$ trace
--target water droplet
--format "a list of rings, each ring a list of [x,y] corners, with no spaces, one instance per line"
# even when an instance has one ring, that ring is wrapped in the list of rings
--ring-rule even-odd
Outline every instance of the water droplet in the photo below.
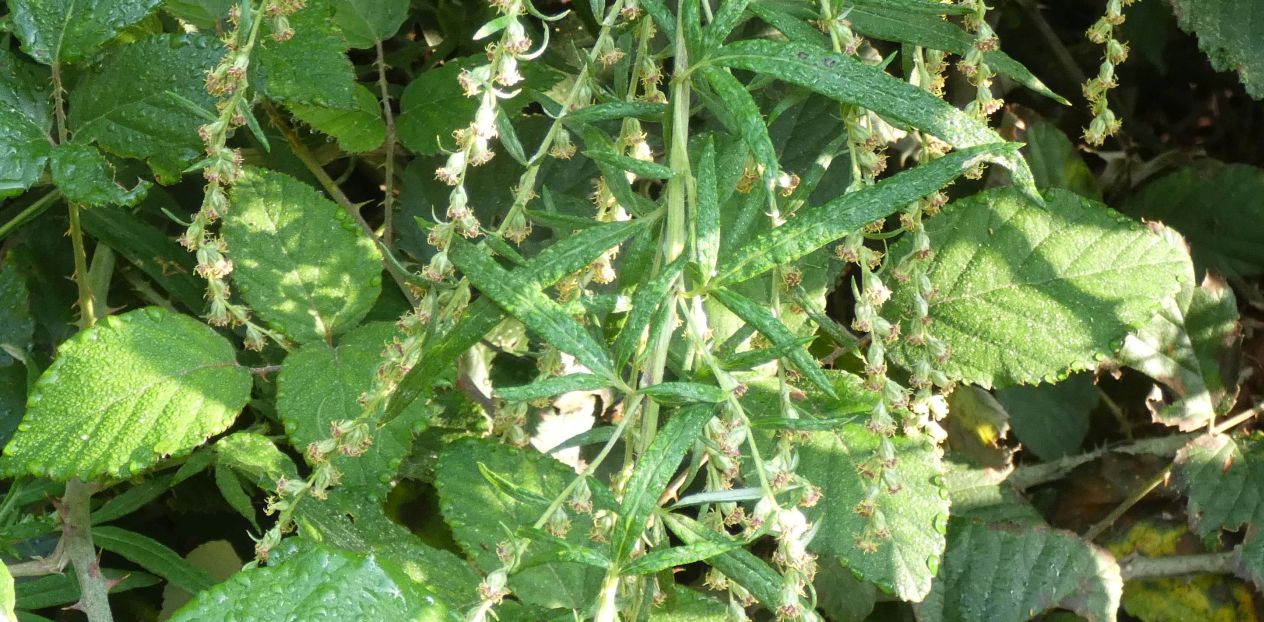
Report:
[[[163,319],[165,315],[161,308],[157,307],[150,307],[145,310],[150,319],[155,321],[159,321]]]
[[[931,555],[927,560],[927,566],[929,570],[932,574],[937,574],[940,565],[941,559],[938,555]]]

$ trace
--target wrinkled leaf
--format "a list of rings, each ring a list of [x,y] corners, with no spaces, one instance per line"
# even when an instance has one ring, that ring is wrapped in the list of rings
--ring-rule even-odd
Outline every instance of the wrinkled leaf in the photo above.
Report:
[[[101,207],[113,205],[133,206],[144,198],[150,186],[148,181],[140,181],[130,190],[118,184],[115,180],[113,167],[95,147],[77,143],[66,143],[54,147],[51,157],[51,173],[53,181],[68,201],[86,206]]]
[[[15,32],[22,43],[22,49],[37,61],[47,65],[77,60],[89,54],[127,28],[143,19],[159,4],[160,0],[13,0],[9,3]]]
[[[12,441],[4,449],[3,471],[10,475],[25,473],[63,481],[73,477],[90,480],[104,476],[125,477],[139,473],[166,457],[184,454],[230,425],[250,396],[250,372],[236,363],[234,349],[225,339],[197,320],[151,307],[108,318],[60,345],[58,356],[35,384],[28,399],[28,412]]]
[[[353,108],[346,109],[298,104],[292,105],[290,109],[296,117],[313,128],[336,139],[343,150],[352,153],[358,153],[371,151],[381,146],[386,136],[386,128],[382,116],[382,108],[375,94],[363,85],[357,84],[355,88],[355,103]]]

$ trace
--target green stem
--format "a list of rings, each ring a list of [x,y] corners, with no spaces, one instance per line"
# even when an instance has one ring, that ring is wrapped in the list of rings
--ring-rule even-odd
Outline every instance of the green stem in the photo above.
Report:
[[[394,118],[390,100],[383,47],[381,40],[375,40],[375,46],[377,57],[376,63],[378,70],[378,82],[386,130],[385,147],[384,212],[382,241],[389,248],[393,243],[394,186],[395,180],[394,168],[395,164],[395,153],[397,138]]]
[[[61,195],[59,191],[53,190],[38,199],[20,212],[12,219],[0,226],[0,240],[6,237],[11,233],[37,216],[54,203]]]

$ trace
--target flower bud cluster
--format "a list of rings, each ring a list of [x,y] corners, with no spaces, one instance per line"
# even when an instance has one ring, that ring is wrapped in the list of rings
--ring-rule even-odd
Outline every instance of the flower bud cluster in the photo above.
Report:
[[[1119,130],[1121,123],[1109,106],[1108,97],[1109,91],[1117,86],[1116,67],[1127,59],[1129,51],[1127,44],[1116,38],[1117,30],[1126,20],[1122,10],[1136,0],[1107,0],[1106,13],[1086,31],[1086,35],[1089,40],[1104,47],[1104,58],[1097,75],[1089,79],[1083,86],[1083,92],[1090,105],[1094,116],[1089,126],[1084,132],[1084,139],[1091,145],[1100,145]]]
[[[540,52],[531,53],[532,40],[526,33],[522,17],[527,9],[527,0],[492,0],[491,4],[505,21],[498,41],[487,45],[486,52],[487,62],[461,71],[458,80],[466,97],[477,98],[479,103],[472,121],[467,127],[456,130],[453,135],[456,145],[443,166],[436,169],[436,178],[452,187],[445,215],[429,232],[428,241],[438,251],[423,271],[425,277],[438,283],[453,275],[453,267],[447,255],[447,249],[454,235],[472,238],[482,235],[482,227],[470,203],[465,184],[468,168],[488,163],[495,156],[490,142],[498,136],[497,119],[501,113],[500,102],[517,94],[513,89],[523,81],[519,62],[536,57]],[[520,241],[530,232],[525,221],[510,229],[506,237]]]
[[[234,267],[227,255],[227,245],[211,227],[230,209],[229,189],[241,177],[243,157],[239,149],[227,147],[228,138],[235,129],[245,124],[250,112],[246,95],[251,54],[257,38],[259,20],[270,20],[274,39],[283,40],[292,36],[287,17],[305,6],[303,0],[264,0],[252,14],[252,28],[244,29],[240,6],[234,6],[229,16],[232,29],[221,39],[228,51],[215,67],[208,71],[205,84],[208,94],[221,99],[217,105],[219,113],[215,120],[200,127],[198,131],[207,157],[199,164],[206,182],[202,204],[179,242],[196,256],[196,274],[207,280],[208,322],[215,326],[245,326],[245,347],[261,350],[269,337],[280,341],[280,337],[251,321],[249,310],[243,305],[232,303],[228,278]]]
[[[999,49],[999,40],[986,18],[988,8],[983,0],[962,0],[961,4],[972,11],[964,16],[965,27],[975,35],[974,42],[963,58],[957,64],[958,68],[976,88],[975,98],[966,106],[966,112],[984,122],[1003,106],[1003,100],[995,97],[991,89],[995,72],[985,60],[985,54]]]

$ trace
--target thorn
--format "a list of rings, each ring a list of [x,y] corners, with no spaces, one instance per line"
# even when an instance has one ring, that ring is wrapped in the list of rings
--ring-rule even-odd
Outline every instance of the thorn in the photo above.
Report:
[[[63,610],[76,610],[86,614],[86,610],[83,604],[82,600],[80,600],[71,605],[64,607]]]
[[[119,576],[117,579],[105,579],[104,582],[106,589],[107,593],[111,592],[115,587],[121,583],[130,576],[130,573]]]

